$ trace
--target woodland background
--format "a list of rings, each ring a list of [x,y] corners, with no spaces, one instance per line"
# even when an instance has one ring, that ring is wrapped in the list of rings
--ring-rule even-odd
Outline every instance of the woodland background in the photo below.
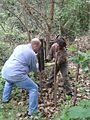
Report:
[[[64,36],[68,45],[68,50],[69,72],[69,76],[72,87],[75,91],[74,99],[67,96],[63,93],[61,93],[62,89],[62,80],[59,84],[57,91],[57,107],[55,107],[53,95],[54,93],[54,88],[49,89],[43,88],[41,92],[40,90],[39,97],[39,110],[42,112],[38,115],[36,115],[31,119],[34,120],[42,120],[46,119],[48,120],[52,119],[57,120],[90,120],[90,0],[0,0],[0,69],[1,69],[6,60],[7,60],[15,47],[19,44],[26,43],[30,41],[32,37],[38,36],[46,42],[46,55],[48,52],[49,43],[52,39],[53,41],[57,35],[61,35]],[[0,120],[30,120],[25,115],[26,110],[27,106],[27,102],[26,100],[28,96],[27,95],[26,91],[22,91],[18,88],[14,87],[12,94],[12,98],[9,104],[3,104],[1,101],[2,92],[4,84],[4,79],[3,81],[0,74]],[[49,66],[44,69],[42,76],[40,74],[41,79],[43,79],[43,85],[45,81],[50,67],[51,66]],[[57,81],[61,81],[60,73],[57,77]],[[31,77],[34,77],[33,73]],[[35,78],[36,82],[38,81]]]

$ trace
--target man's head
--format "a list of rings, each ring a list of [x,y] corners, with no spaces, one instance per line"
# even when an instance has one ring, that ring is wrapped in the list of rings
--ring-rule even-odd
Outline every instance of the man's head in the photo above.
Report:
[[[66,43],[63,37],[60,37],[56,39],[56,42],[59,46],[61,50],[63,48],[66,47]]]
[[[39,39],[37,38],[33,38],[31,41],[31,43],[32,47],[35,52],[38,52],[39,48],[40,50],[41,44],[41,43]]]

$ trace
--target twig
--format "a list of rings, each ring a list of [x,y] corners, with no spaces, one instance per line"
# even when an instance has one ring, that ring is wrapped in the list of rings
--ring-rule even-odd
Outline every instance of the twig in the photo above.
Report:
[[[14,15],[20,22],[27,32],[27,30],[28,30],[24,23],[22,21],[18,16],[19,15],[17,15],[13,12],[10,10],[9,10],[8,6],[7,8],[4,9],[8,11],[11,13],[13,14],[11,15]]]
[[[77,97],[77,86],[75,86],[74,93],[74,98],[73,105],[75,106],[76,105]],[[80,65],[78,63],[77,67],[76,80],[76,82],[78,82],[79,72]]]
[[[48,27],[47,19],[48,18],[46,18],[37,10],[32,6],[29,4],[28,4],[27,0],[23,1],[23,2],[20,0],[17,1],[19,2],[23,5],[25,5],[25,7],[29,10],[27,11],[31,11],[31,9],[35,11],[39,16],[41,18],[45,21],[45,22]]]
[[[74,91],[73,104],[75,106],[77,101],[77,83],[76,85]],[[78,63],[76,73],[76,78],[75,76],[76,80],[76,84],[77,82],[78,83],[79,74],[79,70],[80,66]],[[79,45],[77,43],[77,51],[79,49]]]
[[[4,32],[6,32],[6,31],[3,25],[1,23],[0,25]]]

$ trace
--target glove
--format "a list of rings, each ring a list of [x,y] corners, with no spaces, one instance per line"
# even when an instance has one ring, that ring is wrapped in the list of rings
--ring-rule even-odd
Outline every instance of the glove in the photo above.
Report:
[[[49,59],[45,59],[45,61],[46,63],[50,61]]]

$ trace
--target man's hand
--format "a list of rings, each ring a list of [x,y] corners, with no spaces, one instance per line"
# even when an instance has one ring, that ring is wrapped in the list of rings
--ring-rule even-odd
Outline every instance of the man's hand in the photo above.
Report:
[[[59,44],[57,43],[55,43],[51,46],[54,48],[58,50],[59,48]]]
[[[49,59],[45,59],[45,61],[46,63],[50,61]]]
[[[55,58],[53,58],[52,62],[55,62]]]

